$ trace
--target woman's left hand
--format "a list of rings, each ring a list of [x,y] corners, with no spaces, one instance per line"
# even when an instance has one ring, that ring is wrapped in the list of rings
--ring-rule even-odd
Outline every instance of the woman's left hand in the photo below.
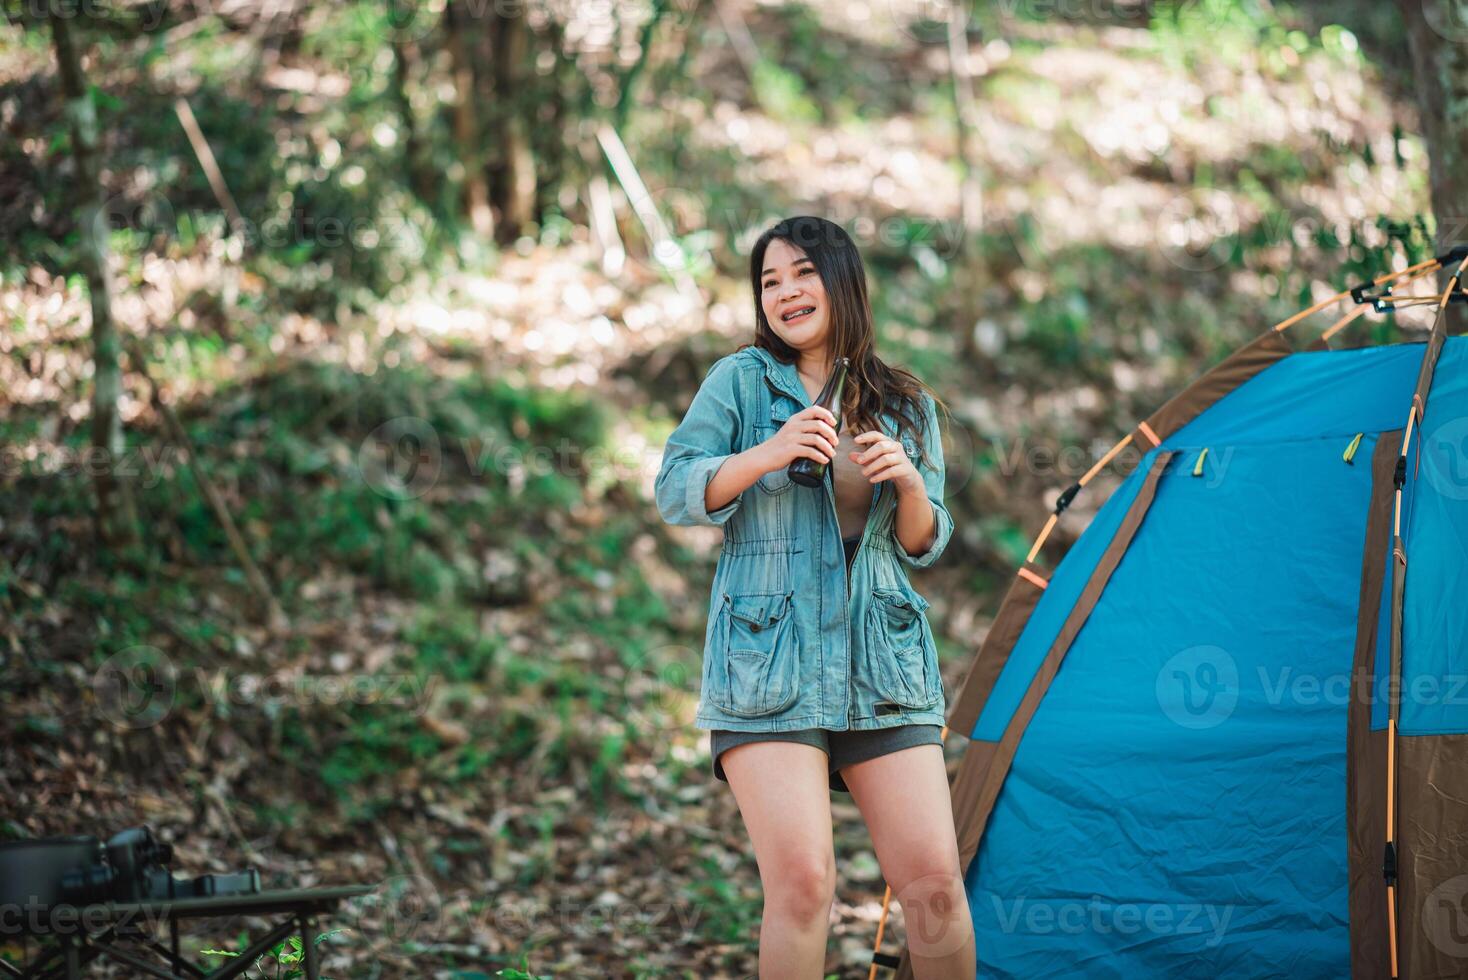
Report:
[[[874,483],[890,479],[898,493],[905,496],[910,494],[925,495],[925,486],[921,475],[907,455],[901,443],[876,430],[871,430],[854,436],[853,441],[866,447],[864,451],[853,451],[848,456],[860,466],[870,482]]]

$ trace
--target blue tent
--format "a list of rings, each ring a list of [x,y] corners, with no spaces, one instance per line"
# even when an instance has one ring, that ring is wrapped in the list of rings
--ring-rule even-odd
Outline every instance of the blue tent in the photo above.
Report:
[[[1468,440],[1468,338],[1446,337],[1442,310],[1459,289],[1456,275],[1437,303],[1439,317],[1428,342],[1332,351],[1323,339],[1298,352],[1285,340],[1285,321],[1214,368],[1121,440],[1143,455],[1052,571],[1035,561],[1044,538],[1095,469],[1066,493],[1011,587],[949,716],[949,729],[969,738],[952,793],[981,978],[1468,977]],[[1402,280],[1429,274],[1460,253],[1404,270]],[[912,976],[906,949],[897,974]]]

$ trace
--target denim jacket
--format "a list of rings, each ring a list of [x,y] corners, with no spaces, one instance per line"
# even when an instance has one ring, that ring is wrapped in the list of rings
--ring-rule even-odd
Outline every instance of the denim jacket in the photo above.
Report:
[[[729,503],[712,512],[705,509],[705,489],[726,458],[767,440],[794,414],[812,404],[793,364],[783,364],[763,348],[751,346],[718,359],[709,369],[683,420],[668,438],[654,487],[660,515],[670,524],[722,526],[724,538],[711,589],[696,728],[752,731],[877,729],[906,724],[944,724],[945,698],[933,635],[925,614],[929,602],[910,585],[906,569],[928,567],[942,554],[952,534],[953,521],[944,503],[944,464],[933,400],[924,393],[925,447],[931,467],[917,457],[915,439],[905,431],[899,438],[919,469],[935,515],[936,535],[927,552],[909,556],[895,535],[896,491],[890,480],[875,484],[868,520],[848,577],[831,482],[810,489],[790,481],[784,466],[765,475]],[[896,421],[889,412],[880,421],[884,432],[897,437]]]

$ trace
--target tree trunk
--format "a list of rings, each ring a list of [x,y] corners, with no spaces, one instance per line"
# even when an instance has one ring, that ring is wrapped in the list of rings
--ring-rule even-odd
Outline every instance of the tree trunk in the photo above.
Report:
[[[1468,104],[1468,0],[1401,0],[1417,87],[1420,122],[1428,146],[1432,205],[1436,221],[1438,254],[1468,239]],[[1450,327],[1462,328],[1465,318],[1461,304],[1450,309]]]
[[[108,229],[102,217],[102,196],[98,173],[98,127],[95,105],[84,83],[79,57],[71,35],[70,12],[51,8],[52,33],[71,134],[76,169],[79,257],[90,295],[94,368],[91,428],[92,444],[100,459],[91,466],[98,498],[96,520],[99,537],[109,543],[126,544],[137,540],[136,514],[129,486],[116,478],[125,448],[118,405],[123,390],[119,361],[119,339],[112,313]]]
[[[494,231],[476,110],[476,90],[471,41],[466,35],[473,20],[472,9],[466,12],[460,0],[450,0],[445,9],[445,24],[456,98],[454,113],[454,136],[459,158],[465,169],[463,189],[463,207],[476,234],[488,239]]]
[[[527,70],[530,33],[523,10],[505,10],[497,3],[493,16],[493,119],[489,138],[496,149],[496,163],[492,171],[491,200],[500,213],[499,240],[510,243],[534,220],[537,184],[536,165],[529,138],[528,115],[534,111],[534,101],[526,90],[531,83]]]
[[[533,108],[535,123],[532,129],[532,157],[536,162],[540,194],[554,201],[558,191],[569,179],[567,164],[578,137],[567,130],[570,95],[576,88],[578,75],[574,61],[565,56],[564,40],[565,28],[560,21],[552,17],[546,30],[545,44],[554,56],[554,66],[548,77],[546,89]],[[539,200],[534,213],[540,214]]]
[[[968,9],[966,4],[954,4],[950,11],[948,29],[949,55],[956,119],[956,143],[963,176],[961,186],[961,214],[963,225],[963,250],[967,252],[976,239],[982,225],[982,189],[972,141],[978,129],[978,112],[969,63],[970,49],[967,32]]]
[[[399,112],[404,135],[403,146],[403,159],[411,187],[418,198],[432,209],[437,202],[434,177],[427,165],[423,140],[411,102],[409,88],[413,70],[417,62],[417,48],[413,42],[394,37],[392,44],[394,56],[393,96]]]

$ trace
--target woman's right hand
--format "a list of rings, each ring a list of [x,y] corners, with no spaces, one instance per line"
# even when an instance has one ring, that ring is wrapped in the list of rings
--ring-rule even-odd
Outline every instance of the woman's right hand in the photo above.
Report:
[[[808,458],[820,463],[828,463],[833,460],[838,446],[838,438],[835,427],[836,419],[830,411],[820,406],[813,405],[792,415],[776,433],[758,446],[763,472],[768,473],[789,466],[795,459]]]

